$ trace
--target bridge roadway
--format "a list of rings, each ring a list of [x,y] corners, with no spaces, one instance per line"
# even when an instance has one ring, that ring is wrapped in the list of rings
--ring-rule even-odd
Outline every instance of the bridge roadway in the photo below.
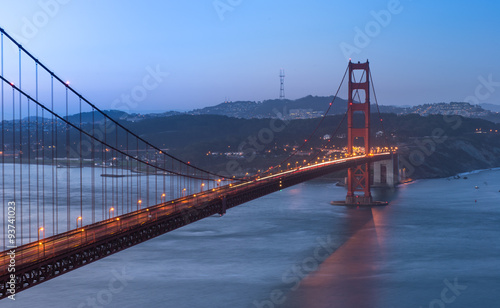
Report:
[[[337,171],[368,162],[372,162],[390,159],[393,154],[389,153],[381,153],[368,156],[359,156],[330,161],[286,171],[268,176],[228,185],[215,189],[173,200],[76,229],[21,246],[15,248],[15,272],[8,272],[9,266],[12,261],[8,250],[1,253],[0,260],[0,299],[9,296],[12,285],[11,274],[15,274],[16,293],[127,248],[212,215],[225,213],[227,209],[291,186]]]

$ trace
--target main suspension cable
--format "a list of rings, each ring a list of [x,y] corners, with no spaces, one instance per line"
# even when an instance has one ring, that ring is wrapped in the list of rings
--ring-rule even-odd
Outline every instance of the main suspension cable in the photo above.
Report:
[[[20,44],[2,28],[0,28],[0,33],[4,34],[11,41],[21,50],[46,71],[69,90],[93,108],[118,127],[122,129],[129,134],[137,138],[148,146],[158,151],[162,154],[185,165],[190,168],[206,173],[219,178],[223,178],[229,180],[247,181],[243,178],[238,178],[234,177],[232,178],[209,171],[203,169],[192,165],[167,153],[131,131],[120,123],[109,116],[79,93],[68,84],[65,82],[47,67],[36,58]]]

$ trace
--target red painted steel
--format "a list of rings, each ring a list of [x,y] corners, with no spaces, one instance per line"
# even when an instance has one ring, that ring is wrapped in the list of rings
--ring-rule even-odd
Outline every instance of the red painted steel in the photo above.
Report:
[[[370,74],[369,67],[369,61],[362,63],[355,63],[349,62],[348,109],[348,145],[347,149],[349,157],[354,154],[354,141],[358,138],[363,138],[365,153],[366,156],[370,155],[370,89],[369,78]],[[370,191],[370,165],[368,163],[354,167],[348,169],[348,179],[347,183],[348,191],[346,199],[346,204],[365,204],[372,203],[372,199]],[[354,112],[362,112],[364,115],[364,127],[355,127],[354,122]],[[356,103],[354,99],[356,95],[359,91],[364,91],[365,97],[365,101]],[[361,80],[355,80],[354,75],[357,70],[361,73]],[[362,195],[357,195],[356,192],[362,192]]]

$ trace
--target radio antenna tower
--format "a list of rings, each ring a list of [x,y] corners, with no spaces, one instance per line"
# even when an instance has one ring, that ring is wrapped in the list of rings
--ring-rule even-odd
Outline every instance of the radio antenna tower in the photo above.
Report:
[[[280,94],[279,98],[281,99],[285,99],[284,81],[285,77],[285,73],[284,69],[280,69]]]

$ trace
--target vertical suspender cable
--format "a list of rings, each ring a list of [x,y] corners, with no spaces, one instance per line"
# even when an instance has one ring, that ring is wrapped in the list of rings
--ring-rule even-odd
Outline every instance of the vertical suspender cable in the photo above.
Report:
[[[121,199],[122,209],[122,213],[125,214],[125,208],[126,204],[125,203],[125,198],[126,200],[124,193],[125,193],[125,189],[124,182],[125,182],[124,175],[125,171],[124,170],[124,161],[125,157],[122,153],[120,161],[121,175],[121,188],[122,186],[121,193]],[[123,138],[120,142],[120,145],[123,149]]]
[[[111,176],[112,190],[112,202],[115,206],[115,212],[116,216],[118,216],[120,212],[119,211],[119,205],[117,201],[118,192],[117,179],[116,175],[117,169],[117,151],[113,150],[112,151],[112,158],[111,156],[112,166],[111,172],[113,176],[112,178]],[[116,131],[115,127],[111,128],[115,130],[115,148],[118,148]]]
[[[310,163],[314,163],[315,159],[320,159],[319,155],[321,154],[321,148],[326,147],[326,145],[318,148],[318,149],[311,157],[306,163],[306,165]],[[340,128],[342,124],[347,116],[349,107],[351,106],[348,106],[348,108],[345,113],[341,121],[333,133],[333,136],[335,136]],[[359,101],[361,101],[359,91],[357,88],[354,95],[354,99],[357,95]],[[344,81],[345,77],[345,74],[344,77],[339,87],[335,96],[336,98],[337,96],[339,91]],[[363,72],[360,78],[360,80],[362,80],[364,76],[365,72]],[[353,82],[356,83],[356,79],[354,75],[353,78]],[[329,139],[326,143],[328,144],[332,139]]]
[[[71,230],[71,224],[70,226],[71,221],[70,210],[71,205],[70,194],[71,181],[70,176],[70,150],[69,152],[70,146],[70,127],[68,123],[66,123],[66,140],[65,144],[66,150],[66,167],[67,169],[66,174],[67,178],[66,187],[67,209],[67,218],[66,216],[67,222],[67,231]],[[69,121],[69,106],[68,89],[66,86],[66,120]]]
[[[117,205],[121,203],[121,214],[125,214],[124,209],[123,184],[124,180],[123,179],[123,154],[119,154],[119,158],[117,154],[116,157],[116,162],[115,166],[116,172],[116,201]],[[115,136],[116,148],[119,148],[123,150],[123,145],[120,141],[120,145],[119,147],[118,130],[118,126],[115,125]],[[120,195],[119,188],[119,178],[121,181],[121,193]],[[119,173],[121,173],[121,177],[117,177]],[[119,196],[121,196],[121,202],[119,202]]]
[[[126,177],[127,185],[126,183],[127,188],[126,192],[127,198],[127,212],[129,212],[129,200],[130,202],[129,195],[129,180],[130,176],[129,160],[127,156],[126,158]],[[129,154],[129,147],[128,134],[126,134],[126,153]]]
[[[116,195],[115,196],[115,200],[117,215],[115,216],[118,216],[119,194],[119,180],[118,175],[119,169],[119,161],[118,152],[114,150],[114,158],[113,168],[115,175],[114,180],[115,178],[115,191]],[[115,148],[119,148],[118,141],[118,128],[115,124],[114,128],[115,132]],[[121,205],[121,214],[123,214],[123,202]]]
[[[124,163],[123,165],[124,156],[125,155],[121,154],[120,159],[121,178],[121,193],[120,195],[121,197],[122,213],[125,214],[125,199],[124,192],[125,194],[124,185]],[[123,143],[122,144],[123,146]]]
[[[58,169],[57,171],[58,163],[59,144],[58,139],[58,129],[59,129],[58,125],[59,119],[55,119],[54,123],[55,137],[55,160],[56,158],[55,166],[56,164],[55,171],[55,203],[56,209],[55,213],[56,229],[56,234],[58,234],[59,218],[59,191],[58,186],[59,188],[58,177]],[[53,81],[54,77],[55,76],[51,75],[51,90],[52,102],[52,106],[53,108],[54,92],[54,85]]]
[[[79,129],[80,127],[79,134],[79,146],[78,146],[80,165],[80,212],[80,216],[82,220],[82,227],[83,225],[83,175],[82,171],[83,172],[82,141],[82,110],[81,97],[79,100]]]
[[[45,111],[42,107],[41,112],[42,127],[41,131],[42,135],[41,141],[42,151],[42,224],[46,229],[45,208],[45,154],[45,120],[44,113]],[[38,63],[35,63],[36,73],[36,100],[39,101],[38,92],[39,94],[38,83]]]
[[[162,194],[165,194],[164,200],[162,201],[166,201],[167,200],[166,191],[166,176],[165,171],[162,171],[163,175],[163,190]],[[164,166],[163,164],[163,169],[166,170],[166,163],[167,161],[166,156],[160,155],[158,156],[161,158],[163,158]],[[170,196],[169,197],[170,199]]]
[[[158,168],[157,170],[155,166],[154,170],[155,186],[155,205],[159,203],[157,201],[158,195],[158,183],[157,179],[158,175]],[[157,152],[153,150],[155,154],[154,153],[155,165],[159,163],[158,158]]]
[[[39,207],[40,203],[40,199],[39,174],[39,139],[39,120],[38,107],[39,106],[35,105],[35,115],[36,119],[35,124],[36,122],[35,131],[35,147],[36,173],[36,193],[37,215],[37,223],[36,227],[37,229],[43,226],[45,228],[43,225],[40,225],[40,211]]]
[[[16,144],[15,142],[16,138],[15,129],[16,131],[15,120],[15,89],[16,88],[12,87],[12,110],[13,114],[12,116],[13,120],[12,129],[12,149],[13,149],[12,153],[13,163],[12,162],[13,168],[13,201],[16,202],[16,173],[15,158]]]
[[[12,132],[12,137],[13,135],[12,142],[12,146],[13,150],[12,154],[13,164],[12,162],[13,170],[13,189],[14,187],[13,194],[13,199],[14,203],[17,201],[16,196],[17,189],[16,188],[16,182],[17,178],[16,171],[16,162],[15,158],[16,148],[16,136],[15,132],[16,128],[15,121],[16,120],[15,115],[15,90],[13,86],[12,91],[12,108],[13,112],[12,119],[13,117]],[[17,208],[16,211],[17,213]],[[17,224],[17,219],[16,222]]]
[[[140,170],[139,161],[137,161],[137,181],[136,185],[137,193],[137,200],[133,200],[136,202],[138,202],[138,199],[139,201],[141,197],[140,192]],[[136,154],[139,159],[139,141],[137,137],[136,139],[136,149],[137,147]]]
[[[101,220],[107,219],[106,218],[105,213],[105,209],[104,190],[104,177],[101,176],[101,187],[100,186],[101,194]],[[105,165],[104,159],[104,155],[105,149],[103,144],[100,144],[100,148],[101,154],[100,159],[101,171],[101,175],[104,173],[104,163]]]
[[[55,152],[56,151],[55,147],[54,133],[56,129],[55,118],[52,114],[51,143],[51,154],[52,160],[51,164],[52,180],[52,216],[53,234],[57,234],[57,226],[58,222],[55,218],[56,197],[55,182],[55,167],[56,169]],[[51,110],[55,111],[54,110],[54,99],[53,82],[53,78],[51,75]]]
[[[172,200],[175,199],[174,190],[174,181],[176,181],[178,177],[176,175],[174,179],[173,179],[171,175],[169,178],[170,188],[170,192],[169,190],[170,198],[168,199]],[[175,160],[171,159],[171,170],[174,170],[174,161]]]
[[[27,128],[28,134],[28,138],[27,143],[28,147],[27,152],[28,150],[28,223],[29,227],[28,236],[31,242],[32,237],[31,236],[31,143],[31,130],[30,125],[31,127],[30,112],[30,100],[28,97],[27,104],[27,114],[28,118],[27,122],[28,130]]]
[[[118,215],[118,204],[115,203],[115,180],[113,176],[115,172],[115,163],[114,158],[116,154],[116,150],[110,149],[110,155],[111,153],[110,162],[111,175],[110,179],[111,185],[111,204],[115,209],[114,214]],[[112,144],[113,140],[110,140],[110,144]],[[111,133],[112,131],[113,127],[112,129],[111,127]]]
[[[378,115],[380,120],[380,122],[382,129],[383,133],[385,137],[386,146],[389,146],[389,143],[388,136],[385,129],[382,117],[381,116],[380,110],[376,94],[374,86],[373,79],[371,73],[371,69],[369,73],[370,74],[369,78],[370,78],[372,89],[377,108]]]
[[[23,203],[23,177],[22,175],[23,171],[22,136],[22,95],[19,91],[19,171],[20,187],[19,191],[20,197],[19,202],[20,214],[20,218],[21,226],[20,230],[21,246],[23,243],[23,209],[22,211]],[[22,52],[19,47],[19,89],[22,89],[22,64],[21,60]]]
[[[95,140],[91,140],[91,160],[92,164],[91,171],[91,178],[92,210],[92,224],[95,223],[95,216],[96,204],[95,200],[96,196],[95,195]],[[93,107],[92,109],[92,137],[94,137],[95,129],[95,111]]]
[[[107,153],[108,149],[106,145],[104,152],[103,166],[103,170],[101,176],[104,181],[104,190],[103,188],[104,196],[104,200],[103,204],[105,207],[105,213],[109,213],[109,207],[107,201],[107,178],[103,176],[106,172],[105,166],[106,168],[107,166]],[[107,120],[108,119],[104,118],[104,142],[107,143]]]
[[[149,201],[150,197],[150,193],[149,190],[150,188],[149,183],[150,175],[150,171],[149,167],[150,167],[149,161],[150,163],[149,156],[149,149],[146,144],[146,155],[145,159],[148,164],[146,166],[146,206],[148,206],[150,205]]]

